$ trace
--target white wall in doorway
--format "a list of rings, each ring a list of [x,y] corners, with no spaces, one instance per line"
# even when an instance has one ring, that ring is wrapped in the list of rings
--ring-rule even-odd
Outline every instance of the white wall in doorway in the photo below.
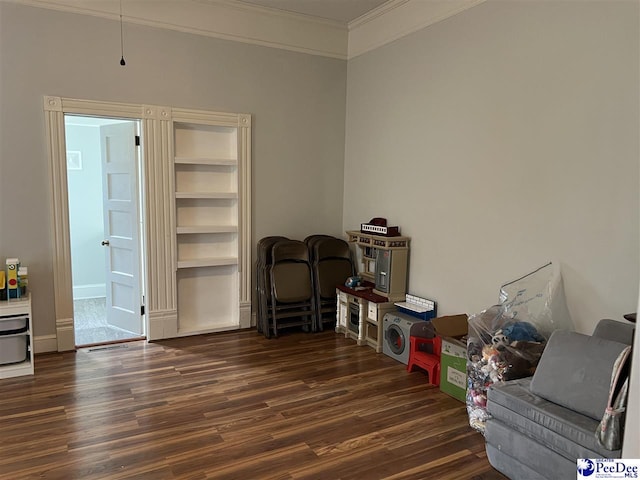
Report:
[[[102,202],[103,194],[99,127],[93,126],[79,125],[73,117],[65,117],[67,152],[79,152],[82,160],[80,169],[68,168],[67,177],[68,181],[70,236],[71,240],[73,289],[74,299],[100,297],[105,297],[105,276],[104,247],[100,245],[104,235]]]

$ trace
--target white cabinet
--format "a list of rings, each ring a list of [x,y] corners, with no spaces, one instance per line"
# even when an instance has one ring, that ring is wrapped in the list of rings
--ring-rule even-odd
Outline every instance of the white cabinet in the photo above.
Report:
[[[27,296],[26,298],[16,299],[5,301],[0,301],[0,378],[7,378],[26,375],[34,375],[34,354],[32,342],[31,297]]]
[[[188,112],[179,113],[173,110],[174,152],[174,191],[175,211],[177,308],[179,335],[234,329],[250,326],[250,297],[244,292],[249,276],[249,251],[250,161],[248,145],[250,141],[250,117],[246,115],[224,116],[199,112],[191,118]]]

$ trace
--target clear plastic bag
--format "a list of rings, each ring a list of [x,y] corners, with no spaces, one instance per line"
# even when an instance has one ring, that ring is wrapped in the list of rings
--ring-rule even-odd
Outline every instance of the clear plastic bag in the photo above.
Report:
[[[566,306],[559,269],[550,263],[500,288],[500,303],[469,317],[469,334],[467,344],[467,409],[471,426],[484,433],[484,423],[489,416],[486,410],[487,390],[493,383],[531,376],[535,370],[551,332],[557,329],[572,329],[572,323]]]
[[[550,262],[545,265],[518,279],[503,285],[500,289],[499,298],[500,304],[504,306],[506,312],[513,319],[531,322],[544,335],[548,337],[553,331],[558,329],[573,330],[573,325],[566,304],[559,264]]]

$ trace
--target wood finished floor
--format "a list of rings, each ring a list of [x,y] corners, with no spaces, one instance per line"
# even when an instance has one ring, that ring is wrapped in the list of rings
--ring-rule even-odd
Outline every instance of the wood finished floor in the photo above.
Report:
[[[252,330],[147,343],[140,341],[102,349],[36,356],[35,376],[0,380],[0,479],[243,479],[328,479],[358,480],[377,479],[494,480],[506,478],[491,468],[485,456],[483,437],[468,426],[465,406],[426,383],[422,372],[407,373],[403,364],[332,332],[311,334],[291,333],[269,341]]]

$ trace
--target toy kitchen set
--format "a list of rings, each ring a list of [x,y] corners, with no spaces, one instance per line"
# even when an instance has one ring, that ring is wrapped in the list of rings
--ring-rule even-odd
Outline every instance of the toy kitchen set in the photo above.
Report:
[[[398,227],[388,227],[384,218],[374,218],[369,223],[361,224],[361,231],[347,231],[348,241],[355,245],[356,264],[358,265],[358,276],[346,285],[337,285],[337,292],[336,332],[356,340],[358,345],[369,345],[379,353],[383,351],[383,319],[385,314],[396,310],[395,302],[405,300],[407,281],[408,254],[410,238],[401,236]]]
[[[0,271],[0,378],[6,378],[33,374],[34,354],[31,344],[31,301],[27,291],[27,267],[21,267],[18,258],[7,258],[6,263],[6,269]]]

